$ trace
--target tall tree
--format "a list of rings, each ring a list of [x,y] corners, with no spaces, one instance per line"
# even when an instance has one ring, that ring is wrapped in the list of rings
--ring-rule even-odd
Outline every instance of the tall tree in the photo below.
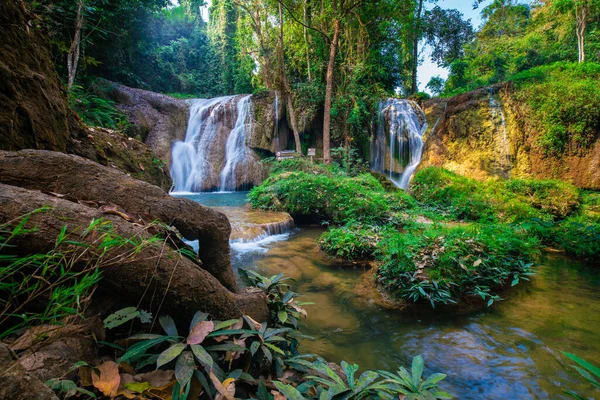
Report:
[[[578,60],[580,63],[585,61],[585,40],[587,25],[593,16],[597,16],[600,8],[600,0],[558,0],[554,3],[554,7],[560,12],[568,13],[572,15],[575,23],[575,31],[577,39],[578,55]]]

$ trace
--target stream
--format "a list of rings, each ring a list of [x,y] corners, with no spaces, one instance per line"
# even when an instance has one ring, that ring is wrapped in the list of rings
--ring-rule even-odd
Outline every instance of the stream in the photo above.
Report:
[[[562,389],[572,389],[585,395],[592,389],[558,362],[563,359],[561,351],[571,352],[593,362],[600,360],[600,342],[597,330],[600,325],[600,272],[560,255],[545,253],[530,283],[521,284],[504,295],[506,299],[483,311],[460,317],[444,315],[416,317],[385,309],[356,295],[362,273],[361,269],[341,269],[319,250],[316,241],[324,228],[301,228],[266,236],[257,235],[256,240],[232,241],[232,261],[234,268],[254,269],[263,274],[283,274],[295,280],[291,288],[302,295],[298,300],[315,303],[306,307],[308,318],[302,322],[302,332],[315,339],[301,342],[301,352],[317,354],[336,363],[343,361],[359,364],[362,369],[383,369],[395,371],[399,365],[410,366],[411,357],[422,354],[426,365],[426,374],[441,372],[448,375],[440,387],[460,399],[567,399]],[[206,205],[219,208],[231,217],[233,228],[240,220],[257,218],[245,203],[246,192],[228,193],[201,193],[185,196]]]

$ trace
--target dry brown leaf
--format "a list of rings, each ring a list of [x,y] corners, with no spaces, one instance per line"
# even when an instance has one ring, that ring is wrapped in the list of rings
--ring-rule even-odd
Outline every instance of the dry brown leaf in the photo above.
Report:
[[[135,382],[134,378],[131,374],[123,373],[121,374],[120,375],[120,383],[116,395],[123,396],[128,399],[134,399],[138,397],[137,394],[132,391],[127,389],[124,385]]]
[[[116,397],[120,383],[119,367],[114,361],[108,361],[95,368],[99,371],[99,375],[95,370],[92,374],[93,385],[98,389],[106,396],[111,397]]]
[[[222,399],[231,400],[235,400],[235,398],[231,395],[227,389],[214,374],[211,369],[209,372],[209,376],[213,384],[219,393],[219,394],[223,396]],[[224,383],[228,381],[226,379],[226,381]]]
[[[142,163],[140,161],[139,166],[139,168],[143,171],[145,171],[145,169]]]
[[[204,339],[208,336],[208,334],[214,331],[214,321],[203,321],[196,324],[192,329],[190,333],[187,338],[187,344],[198,344],[202,343]]]
[[[173,370],[156,370],[148,373],[140,374],[134,376],[134,380],[137,382],[148,382],[152,388],[163,389],[169,386],[175,382]]]
[[[34,343],[46,338],[54,331],[61,328],[61,326],[55,325],[39,325],[41,326],[36,326],[29,329],[14,342],[9,348],[14,351],[18,351],[25,350],[31,347]]]
[[[287,400],[287,399],[284,395],[279,392],[275,390],[271,391],[271,393],[274,397],[274,400]]]
[[[85,387],[92,386],[93,384],[92,375],[93,367],[83,366],[78,369],[78,375],[80,383],[81,386]]]
[[[473,267],[477,267],[478,266],[482,263],[482,259],[480,259],[476,260],[473,264]]]

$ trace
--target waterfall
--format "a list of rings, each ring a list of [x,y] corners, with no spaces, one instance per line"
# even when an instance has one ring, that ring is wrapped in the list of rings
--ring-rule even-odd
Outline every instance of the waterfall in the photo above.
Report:
[[[389,99],[379,105],[378,122],[376,134],[371,143],[371,168],[375,171],[386,174],[395,185],[406,190],[412,175],[420,163],[423,149],[423,142],[422,137],[427,127],[424,113],[418,105],[412,101],[400,99]]]
[[[184,141],[178,141],[173,144],[172,151],[171,176],[173,180],[175,192],[194,192],[218,190],[234,190],[245,187],[247,180],[248,163],[254,162],[250,151],[246,144],[246,130],[251,123],[249,102],[250,96],[239,97],[235,96],[227,96],[211,99],[199,99],[191,100],[189,121]]]
[[[511,169],[510,163],[507,134],[506,123],[505,117],[500,104],[493,96],[493,88],[489,88],[489,102],[492,121],[496,132],[500,131],[502,133],[495,140],[499,143],[495,146],[498,149],[499,157],[498,156],[500,168],[507,173]]]
[[[276,90],[275,95],[275,100],[274,104],[275,110],[275,129],[274,133],[275,143],[275,151],[279,151],[280,150],[279,141],[279,102],[278,93]]]
[[[249,102],[250,96],[245,96],[237,102],[237,117],[235,125],[228,137],[226,146],[225,161],[225,166],[221,172],[220,177],[220,191],[236,190],[237,186],[236,173],[240,172],[244,175],[243,182],[247,182],[247,169],[248,149],[246,145],[246,127],[249,120],[250,111]],[[237,170],[242,168],[242,172]]]

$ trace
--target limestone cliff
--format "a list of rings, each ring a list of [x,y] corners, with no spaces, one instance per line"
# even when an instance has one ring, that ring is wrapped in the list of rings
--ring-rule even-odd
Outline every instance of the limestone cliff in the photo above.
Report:
[[[538,144],[541,133],[535,130],[527,121],[528,116],[526,107],[518,102],[513,94],[515,89],[509,84],[500,84],[492,87],[479,89],[447,99],[433,99],[422,104],[431,129],[426,136],[421,168],[428,166],[440,166],[463,175],[482,180],[493,178],[554,178],[569,181],[581,188],[600,189],[600,131],[596,136],[594,143],[588,148],[582,148],[557,156],[546,155]]]

